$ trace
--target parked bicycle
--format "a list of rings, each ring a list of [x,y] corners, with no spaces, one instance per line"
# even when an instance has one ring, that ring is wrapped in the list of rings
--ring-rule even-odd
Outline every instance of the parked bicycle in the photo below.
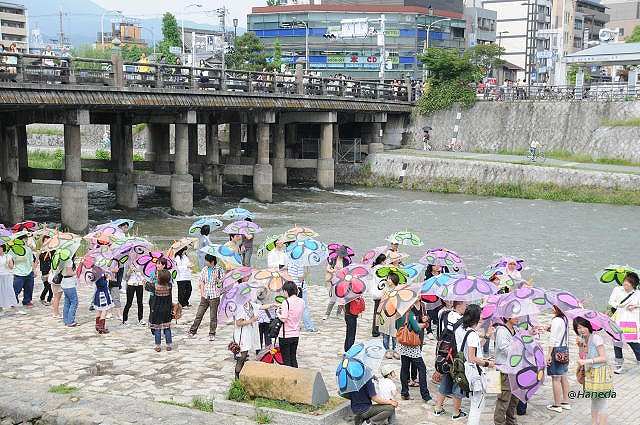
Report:
[[[525,157],[527,161],[532,162],[539,162],[544,163],[546,160],[546,151],[544,145],[539,144],[536,142],[532,142],[529,148],[529,150]]]

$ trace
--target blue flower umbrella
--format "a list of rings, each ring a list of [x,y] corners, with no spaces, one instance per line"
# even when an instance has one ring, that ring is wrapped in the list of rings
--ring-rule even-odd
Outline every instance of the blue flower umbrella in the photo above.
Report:
[[[213,244],[202,248],[201,247],[200,251],[213,256],[217,258],[225,263],[227,269],[238,267],[242,265],[242,257],[230,248],[224,245]]]
[[[242,208],[233,208],[226,211],[222,216],[223,219],[228,220],[243,220],[247,218],[254,219],[254,214],[247,210]]]
[[[400,266],[400,269],[405,272],[405,273],[410,281],[416,278],[420,275],[421,275],[425,267],[425,266],[419,263],[412,263]]]
[[[371,379],[380,366],[385,352],[381,339],[372,339],[363,343],[354,344],[348,351],[343,354],[342,359],[338,365],[336,371],[337,386],[340,394],[345,394],[358,391]]]
[[[215,218],[211,217],[202,217],[192,224],[189,229],[188,234],[191,235],[199,233],[201,228],[206,225],[208,225],[212,231],[222,227],[223,223],[219,220]]]
[[[434,295],[437,293],[434,291],[438,288],[441,288],[452,282],[452,280],[462,276],[456,274],[442,273],[431,277],[423,282],[421,291],[421,295]]]
[[[328,257],[329,253],[327,245],[314,239],[299,239],[287,245],[286,252],[290,260],[302,266],[316,266],[322,264]]]

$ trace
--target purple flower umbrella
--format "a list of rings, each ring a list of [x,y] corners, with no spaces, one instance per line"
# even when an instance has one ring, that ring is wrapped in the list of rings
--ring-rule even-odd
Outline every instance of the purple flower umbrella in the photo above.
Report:
[[[338,243],[332,243],[327,246],[329,254],[326,261],[335,261],[338,257],[342,257],[344,262],[343,266],[350,265],[353,261],[352,257],[356,254],[351,247]]]
[[[518,271],[522,271],[524,268],[525,260],[510,256],[504,256],[500,258],[496,261],[496,263],[491,267],[496,268],[501,268],[506,269],[509,263],[515,263],[516,269]]]
[[[469,275],[467,276],[462,276],[452,281],[445,286],[435,290],[434,293],[444,300],[449,301],[476,301],[497,293],[497,287],[491,282],[479,277]]]
[[[447,267],[448,272],[462,272],[466,269],[463,260],[457,253],[446,248],[437,248],[426,251],[425,255],[418,261],[425,265],[437,265],[443,267]]]
[[[240,280],[250,277],[254,270],[250,267],[245,266],[241,266],[229,271],[223,276],[222,283],[222,287],[225,291],[229,288],[239,283]]]
[[[544,380],[546,363],[543,349],[533,336],[528,333],[517,330],[512,340],[508,355],[506,364],[499,364],[495,367],[504,373],[508,374],[512,394],[525,403],[529,401],[532,397],[540,388]]]
[[[566,311],[565,313],[566,317],[572,320],[578,317],[588,320],[591,324],[594,330],[594,331],[603,330],[611,337],[614,342],[621,342],[623,339],[623,332],[611,317],[603,313],[591,310],[580,308]]]
[[[523,286],[515,291],[497,296],[495,311],[495,316],[507,318],[514,317],[519,317],[538,314],[543,310],[552,308],[553,304],[545,297],[545,291],[538,288]]]
[[[261,227],[254,223],[249,221],[236,221],[226,226],[223,232],[229,234],[239,234],[245,236],[252,235],[264,231]]]
[[[583,307],[582,301],[578,299],[575,295],[567,291],[559,289],[550,289],[545,291],[545,297],[552,305],[556,305],[561,311],[565,312],[568,310],[570,310]]]
[[[217,315],[219,322],[225,323],[233,321],[235,316],[235,312],[246,303],[256,298],[255,292],[255,288],[253,288],[246,283],[240,283],[242,284],[235,285],[231,287],[221,295]]]

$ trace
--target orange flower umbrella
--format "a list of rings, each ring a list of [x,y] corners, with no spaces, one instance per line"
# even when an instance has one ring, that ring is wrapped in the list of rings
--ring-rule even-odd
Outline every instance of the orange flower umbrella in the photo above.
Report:
[[[262,286],[267,288],[273,292],[277,292],[281,290],[286,281],[292,281],[293,279],[287,272],[273,268],[271,269],[263,269],[254,271],[252,275],[247,283],[252,287]]]
[[[420,297],[422,283],[416,281],[416,283],[400,285],[384,294],[380,302],[377,313],[378,315],[379,323],[382,324],[387,320],[397,319],[406,313],[415,303]]]

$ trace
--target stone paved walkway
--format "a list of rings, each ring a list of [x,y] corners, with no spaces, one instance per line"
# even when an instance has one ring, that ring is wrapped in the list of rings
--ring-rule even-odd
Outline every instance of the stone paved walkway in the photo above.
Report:
[[[64,384],[80,387],[84,390],[129,396],[133,399],[189,401],[195,396],[223,395],[232,381],[234,364],[226,348],[231,339],[231,326],[220,327],[215,343],[208,342],[206,327],[201,327],[196,340],[187,338],[186,333],[195,313],[195,308],[186,310],[183,318],[174,329],[175,351],[156,353],[153,349],[153,339],[147,328],[135,326],[125,328],[117,326],[113,320],[108,322],[111,334],[98,336],[93,328],[93,314],[87,311],[90,290],[83,287],[80,291],[79,328],[65,328],[60,321],[52,318],[48,307],[38,306],[21,315],[3,312],[0,318],[0,326],[3,343],[0,347],[0,376],[51,385]],[[313,303],[312,313],[320,332],[313,334],[303,332],[298,352],[300,365],[321,370],[330,393],[336,393],[334,374],[343,343],[345,326],[343,320],[333,317],[326,321],[321,320],[326,300],[325,289],[312,286],[310,296]],[[615,377],[616,399],[609,401],[610,425],[638,423],[640,412],[638,381],[640,371],[627,348],[627,373]],[[520,418],[520,424],[572,425],[589,423],[589,400],[576,400],[572,411],[557,414],[544,409],[552,398],[548,381],[530,404],[527,415]],[[421,402],[417,389],[412,389],[413,400],[400,402],[397,424],[452,424],[450,417],[433,417],[430,408]],[[369,301],[364,318],[359,319],[358,340],[370,338],[371,318],[371,305]],[[426,364],[432,373],[434,343],[429,340],[424,351]],[[494,400],[488,400],[481,424],[491,424]],[[572,389],[579,389],[572,374],[570,378]],[[429,385],[432,395],[436,392],[435,386]],[[572,361],[571,371],[576,367]]]

